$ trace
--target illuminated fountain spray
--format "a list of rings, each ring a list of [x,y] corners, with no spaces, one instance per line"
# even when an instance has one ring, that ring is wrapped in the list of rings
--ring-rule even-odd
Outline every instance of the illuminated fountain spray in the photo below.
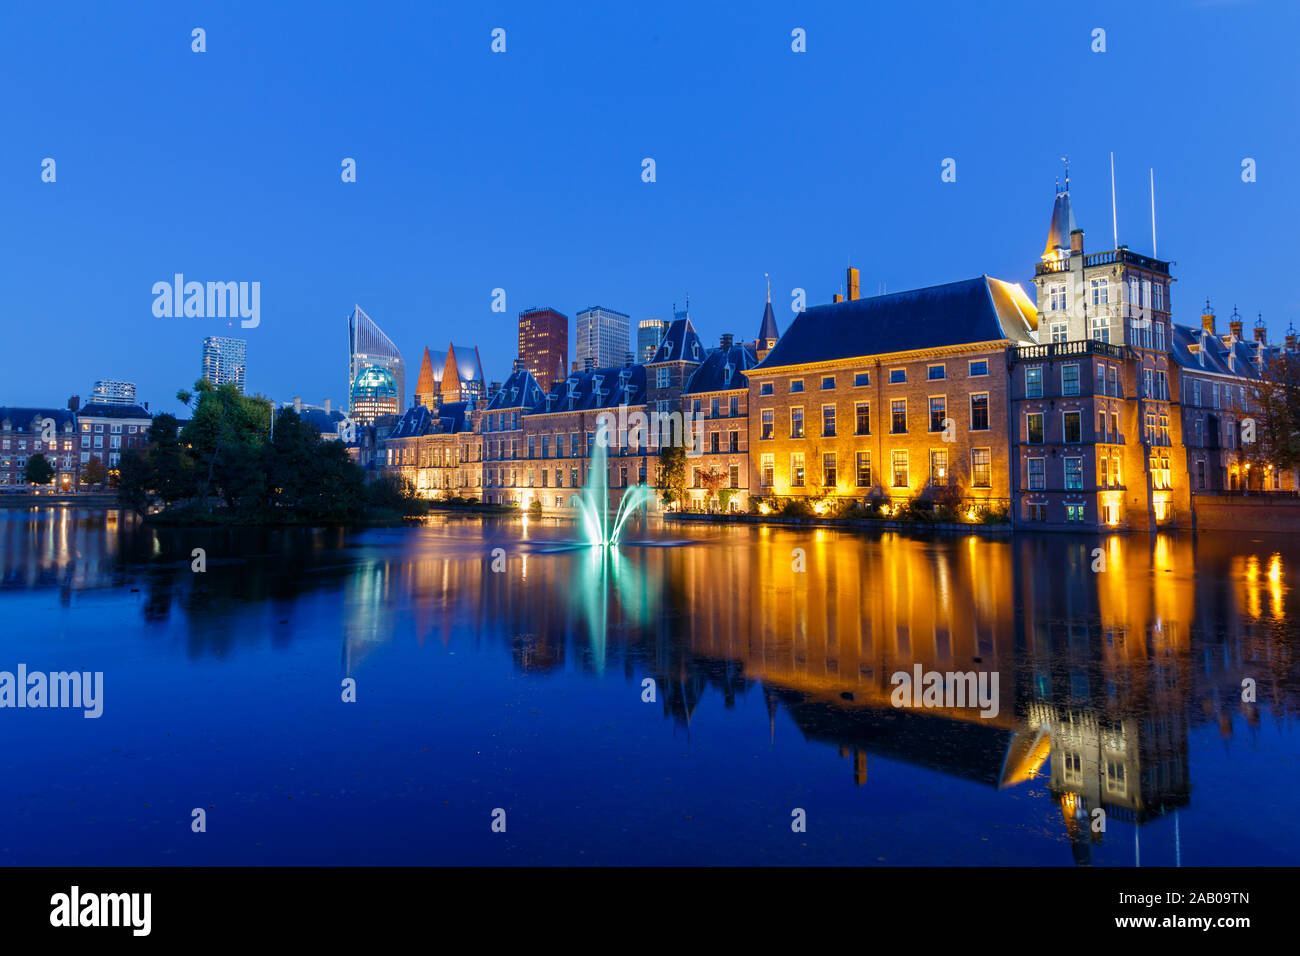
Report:
[[[588,477],[579,500],[587,542],[593,547],[612,548],[617,547],[623,525],[634,512],[654,500],[654,492],[645,485],[638,484],[625,488],[611,523],[608,505],[608,472],[607,461],[608,427],[603,419],[599,424],[589,465]]]

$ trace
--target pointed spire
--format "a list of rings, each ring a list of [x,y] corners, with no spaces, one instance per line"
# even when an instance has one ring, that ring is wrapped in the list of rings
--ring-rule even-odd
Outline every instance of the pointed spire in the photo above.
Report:
[[[1059,179],[1049,229],[1049,233],[1042,257],[1044,260],[1061,258],[1070,251],[1071,245],[1070,235],[1077,227],[1070,199],[1067,169],[1065,190],[1060,189]]]
[[[767,296],[767,301],[770,305],[771,299],[771,290],[770,277],[768,273],[765,273],[766,286]]]
[[[423,355],[415,392],[416,403],[432,410],[437,389],[437,385],[434,378],[430,353],[426,345]]]
[[[461,379],[455,358],[454,345],[449,342],[440,388],[440,393],[445,401],[459,401],[461,397]]]

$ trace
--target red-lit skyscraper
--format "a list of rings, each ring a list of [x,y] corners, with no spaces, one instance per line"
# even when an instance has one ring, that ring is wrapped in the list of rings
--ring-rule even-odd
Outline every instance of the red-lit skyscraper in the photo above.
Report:
[[[548,391],[556,380],[565,376],[568,368],[568,317],[552,308],[527,309],[519,314],[518,339],[518,355],[523,367],[531,373],[544,391]]]

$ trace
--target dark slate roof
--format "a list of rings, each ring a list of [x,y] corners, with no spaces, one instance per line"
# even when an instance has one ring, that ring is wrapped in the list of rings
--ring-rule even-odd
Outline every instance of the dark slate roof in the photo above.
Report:
[[[40,431],[39,419],[53,418],[57,430],[62,430],[65,425],[73,421],[72,413],[66,408],[59,409],[34,407],[0,406],[0,425],[8,421],[15,432]],[[37,424],[33,430],[33,420],[37,420]]]
[[[417,437],[428,435],[458,433],[470,430],[469,413],[472,407],[472,403],[467,402],[443,403],[437,411],[432,412],[422,405],[415,406],[404,413],[386,437],[390,439]]]
[[[452,402],[442,404],[434,414],[436,425],[435,431],[441,434],[471,431],[469,414],[473,407],[473,402]]]
[[[77,413],[80,417],[109,418],[152,419],[151,413],[139,405],[122,405],[96,402],[92,402],[80,407]]]
[[[487,412],[510,408],[532,408],[541,403],[543,399],[543,392],[534,376],[527,370],[516,370],[508,377],[497,392],[492,395],[486,407]]]
[[[596,410],[616,407],[620,405],[643,405],[646,400],[646,369],[644,365],[634,365],[600,368],[572,374],[567,378],[556,382],[542,403],[531,410],[531,414],[580,410]]]
[[[757,339],[760,343],[766,341],[779,339],[779,332],[771,304],[770,298],[766,304]]]
[[[681,317],[673,320],[665,331],[658,348],[648,364],[662,363],[673,361],[689,361],[698,362],[703,360],[705,351],[689,317]]]
[[[1199,371],[1259,380],[1260,372],[1256,363],[1258,355],[1258,343],[1242,339],[1234,340],[1230,346],[1220,337],[1209,334],[1198,328],[1172,324],[1172,355],[1176,364],[1191,371]],[[1205,361],[1202,365],[1199,352],[1193,350],[1193,346],[1204,348]],[[1266,347],[1265,356],[1270,358],[1277,350],[1273,347]],[[1234,356],[1230,366],[1229,354]]]
[[[757,364],[757,357],[746,345],[736,344],[729,349],[716,348],[709,351],[703,363],[694,370],[684,390],[684,394],[711,392],[747,388],[748,383],[744,372]]]
[[[915,290],[812,307],[799,314],[778,343],[759,365],[761,369],[865,356],[1003,340],[1034,345],[1037,310],[1019,286],[986,276]]]
[[[299,414],[300,419],[311,427],[322,433],[334,432],[338,423],[344,421],[346,417],[340,411],[332,410],[328,413],[318,408],[304,408]]]

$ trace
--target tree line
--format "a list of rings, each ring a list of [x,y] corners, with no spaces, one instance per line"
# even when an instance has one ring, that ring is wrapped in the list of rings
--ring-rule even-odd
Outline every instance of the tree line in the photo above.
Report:
[[[413,499],[410,489],[389,479],[367,486],[363,469],[351,460],[342,441],[325,439],[290,407],[276,413],[272,427],[272,405],[265,397],[242,395],[232,383],[216,387],[201,379],[193,392],[178,392],[178,399],[193,408],[192,417],[184,426],[171,414],[156,415],[148,429],[146,447],[123,452],[116,486],[120,503],[143,515],[161,509],[164,515],[198,518],[220,513],[223,518],[254,523],[347,523],[361,519],[376,507],[408,513]]]

